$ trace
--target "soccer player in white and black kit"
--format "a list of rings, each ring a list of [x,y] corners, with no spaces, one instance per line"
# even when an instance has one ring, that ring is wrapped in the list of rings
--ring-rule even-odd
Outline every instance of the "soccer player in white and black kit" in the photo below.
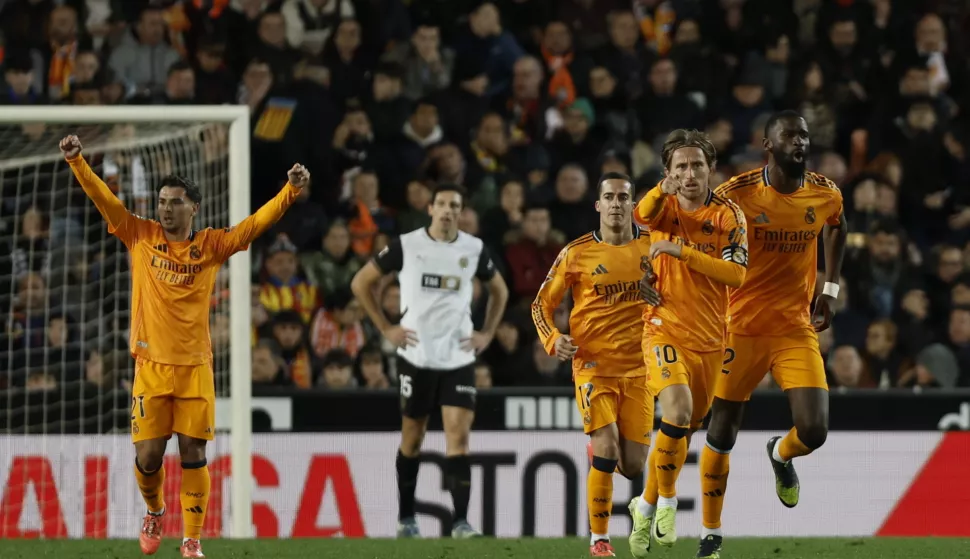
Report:
[[[352,283],[352,290],[373,322],[387,339],[398,347],[398,376],[400,387],[402,419],[402,439],[396,461],[399,496],[398,537],[419,537],[415,515],[415,493],[421,445],[426,432],[429,415],[440,405],[446,441],[446,481],[452,495],[455,509],[451,534],[453,538],[470,538],[482,535],[467,523],[471,476],[468,448],[476,397],[474,363],[477,355],[489,345],[504,313],[508,295],[506,283],[497,271],[482,240],[458,230],[458,221],[466,196],[465,188],[454,185],[439,185],[434,191],[429,208],[432,225],[400,236],[358,272]],[[402,317],[399,325],[392,325],[384,315],[373,289],[382,276],[397,271],[401,294]],[[471,316],[473,283],[476,278],[482,281],[489,295],[484,325],[481,331],[474,331]]]

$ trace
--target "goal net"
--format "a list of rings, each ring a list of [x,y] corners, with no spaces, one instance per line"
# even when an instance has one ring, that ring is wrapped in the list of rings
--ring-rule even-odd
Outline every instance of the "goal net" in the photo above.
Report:
[[[159,180],[172,172],[197,182],[204,195],[194,227],[226,227],[239,219],[231,211],[232,196],[248,196],[248,187],[238,189],[230,160],[249,146],[230,146],[230,121],[179,120],[178,113],[159,121],[158,109],[172,114],[172,108],[137,108],[152,120],[104,118],[89,114],[84,122],[62,122],[56,108],[37,122],[17,122],[8,114],[0,122],[0,314],[0,485],[0,538],[23,537],[137,538],[145,508],[132,476],[134,452],[130,439],[134,362],[129,353],[130,277],[128,251],[107,229],[106,223],[80,187],[58,149],[58,140],[69,133],[80,136],[86,160],[133,213],[154,218]],[[229,263],[220,272],[212,297],[210,322],[217,396],[217,434],[207,450],[212,486],[204,537],[248,535],[231,529],[230,520],[236,507],[231,489],[232,440],[227,431],[232,422],[232,368],[249,364],[231,361],[234,313],[231,297]],[[169,441],[166,458],[165,500],[172,513],[165,516],[164,535],[181,537],[182,520],[178,505],[181,470],[176,441]],[[247,272],[231,286],[245,288],[244,299],[249,300]],[[248,399],[248,388],[237,395]],[[237,376],[248,378],[248,369]]]

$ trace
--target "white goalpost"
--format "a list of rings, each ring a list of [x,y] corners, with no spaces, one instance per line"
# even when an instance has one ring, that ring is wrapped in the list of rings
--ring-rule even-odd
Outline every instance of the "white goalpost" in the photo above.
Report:
[[[229,227],[250,215],[250,112],[246,106],[0,106],[0,317],[0,489],[21,483],[22,503],[7,506],[7,527],[0,526],[0,539],[36,531],[41,537],[137,537],[142,508],[131,470],[134,455],[127,432],[131,398],[118,406],[119,370],[105,359],[118,353],[116,339],[127,340],[129,283],[123,245],[119,254],[91,203],[85,201],[58,149],[59,138],[77,133],[92,165],[133,213],[155,217],[154,198],[159,178],[172,172],[197,181],[204,195],[196,227]],[[210,515],[230,517],[218,527],[219,536],[253,538],[252,499],[251,295],[252,259],[248,249],[231,257],[213,296],[213,341],[218,398],[216,440],[208,452],[211,472],[215,455],[222,451],[222,473],[213,472],[213,495],[222,491],[221,482],[229,475],[227,498],[210,501]],[[169,517],[180,517],[178,500],[168,503]],[[56,521],[59,513],[71,522]]]

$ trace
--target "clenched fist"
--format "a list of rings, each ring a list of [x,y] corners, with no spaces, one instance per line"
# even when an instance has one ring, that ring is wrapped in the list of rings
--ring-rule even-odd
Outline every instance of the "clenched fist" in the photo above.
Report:
[[[59,148],[67,159],[73,159],[81,153],[82,149],[82,144],[77,135],[69,135],[62,139],[59,144]]]
[[[293,186],[303,189],[309,182],[310,178],[310,174],[306,167],[298,163],[297,163],[287,172],[289,181]]]

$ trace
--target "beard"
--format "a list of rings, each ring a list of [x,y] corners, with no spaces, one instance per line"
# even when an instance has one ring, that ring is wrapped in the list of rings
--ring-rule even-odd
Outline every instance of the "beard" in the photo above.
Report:
[[[793,178],[802,176],[806,169],[806,162],[804,158],[800,161],[796,161],[792,155],[776,152],[773,155],[774,159],[777,164],[783,171],[788,178]]]

